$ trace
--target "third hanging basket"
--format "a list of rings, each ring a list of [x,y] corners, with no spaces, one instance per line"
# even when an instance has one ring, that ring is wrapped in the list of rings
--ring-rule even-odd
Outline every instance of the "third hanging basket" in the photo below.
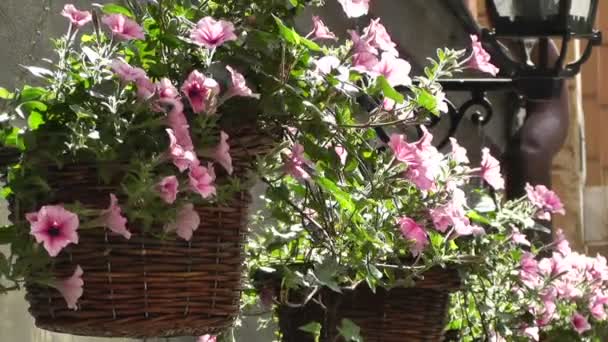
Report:
[[[438,269],[425,273],[425,278],[411,288],[396,288],[389,290],[379,289],[374,293],[366,286],[360,286],[354,290],[345,291],[341,294],[328,290],[321,291],[314,300],[300,308],[280,306],[278,310],[280,328],[283,342],[314,342],[313,335],[300,329],[311,322],[317,322],[322,324],[321,341],[325,342],[342,341],[339,337],[338,329],[343,319],[350,319],[361,328],[361,334],[365,342],[438,342],[442,340],[450,293],[458,289],[460,282],[457,272]]]

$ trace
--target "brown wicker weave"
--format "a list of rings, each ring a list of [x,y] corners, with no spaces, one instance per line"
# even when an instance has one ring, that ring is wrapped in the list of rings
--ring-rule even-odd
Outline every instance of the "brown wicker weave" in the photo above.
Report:
[[[117,337],[151,337],[194,336],[216,333],[232,324],[239,311],[243,258],[242,250],[250,196],[246,191],[235,195],[230,204],[223,206],[209,206],[196,208],[201,218],[201,224],[190,242],[179,240],[160,241],[157,237],[143,236],[136,226],[128,226],[134,236],[128,241],[98,229],[79,231],[80,240],[78,245],[70,245],[54,260],[53,271],[59,277],[67,277],[73,273],[77,264],[84,270],[84,293],[79,301],[77,312],[67,309],[65,301],[55,289],[27,284],[27,299],[30,303],[30,310],[38,327],[53,331],[78,335]],[[101,186],[93,166],[71,165],[49,177],[57,203],[79,201],[89,206],[105,209],[109,201],[108,193],[117,190],[111,186]],[[232,155],[236,173],[244,177],[254,155],[267,151],[273,140],[252,130],[229,132]]]
[[[338,334],[337,329],[343,318],[350,319],[360,327],[365,342],[437,342],[442,341],[448,302],[449,293],[459,288],[459,278],[455,271],[433,270],[427,274],[424,280],[419,282],[412,288],[396,288],[389,291],[378,289],[375,294],[367,286],[361,286],[354,290],[345,292],[341,295],[329,290],[322,291],[317,300],[322,303],[328,310],[323,309],[319,304],[312,301],[301,309],[284,306],[279,307],[279,323],[283,342],[314,342],[312,335],[298,329],[311,322],[320,322],[323,326],[321,342],[344,341],[336,338]]]

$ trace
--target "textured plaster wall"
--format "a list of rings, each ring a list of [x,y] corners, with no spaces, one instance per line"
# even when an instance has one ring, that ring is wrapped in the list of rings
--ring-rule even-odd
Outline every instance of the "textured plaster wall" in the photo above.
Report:
[[[19,65],[32,65],[40,63],[39,58],[54,58],[50,46],[49,39],[63,34],[67,29],[67,23],[65,19],[58,15],[66,1],[61,0],[1,0],[0,5],[0,85],[10,89],[23,83],[27,75]],[[20,292],[0,297],[0,342],[95,342],[108,341],[108,339],[89,338],[50,333],[34,327],[33,322],[27,311],[27,304],[24,299],[24,294]],[[5,224],[7,215],[6,206],[3,202],[0,208],[0,224]],[[78,7],[89,7],[93,1],[79,0],[69,0]],[[180,341],[194,341],[193,337],[179,340]],[[126,341],[126,339],[116,339],[111,341],[121,342]],[[101,3],[107,1],[101,0],[95,1]]]

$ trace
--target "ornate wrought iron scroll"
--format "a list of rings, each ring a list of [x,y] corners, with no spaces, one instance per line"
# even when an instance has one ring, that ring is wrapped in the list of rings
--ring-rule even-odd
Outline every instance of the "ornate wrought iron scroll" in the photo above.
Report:
[[[448,100],[448,115],[450,122],[450,126],[447,134],[440,142],[437,146],[441,149],[449,143],[449,138],[453,136],[457,131],[460,125],[472,108],[479,108],[469,116],[473,123],[480,126],[484,126],[489,123],[493,116],[494,112],[492,104],[487,97],[487,92],[494,91],[501,91],[514,89],[514,83],[512,79],[447,79],[439,81],[445,92],[469,92],[471,98],[458,107]],[[442,117],[434,117],[428,126],[433,128],[442,121]]]

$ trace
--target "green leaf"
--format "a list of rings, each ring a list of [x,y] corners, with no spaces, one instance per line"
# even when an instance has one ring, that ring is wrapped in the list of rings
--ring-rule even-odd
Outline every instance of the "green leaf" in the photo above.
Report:
[[[352,214],[355,212],[356,208],[355,204],[351,198],[350,194],[340,189],[334,182],[327,178],[323,177],[315,177],[315,181],[325,190],[330,193],[343,209]]]
[[[0,135],[0,139],[1,139],[4,146],[15,147],[21,149],[19,150],[24,150],[25,148],[23,138],[19,129],[15,127],[14,126],[10,132],[4,132]]]
[[[473,211],[470,211],[467,213],[467,217],[474,222],[483,224],[490,225],[491,223],[491,221],[485,217],[481,215],[477,212]]]
[[[445,242],[445,238],[440,234],[436,232],[432,231],[429,232],[431,244],[434,250],[443,250],[443,249]]]
[[[48,109],[47,105],[42,102],[38,101],[28,101],[20,104],[15,110],[17,113],[21,118],[25,118],[30,114],[36,111],[39,112],[44,112]]]
[[[299,330],[312,334],[314,337],[315,342],[319,342],[321,333],[322,326],[320,323],[316,322],[311,322],[303,326],[299,327]]]
[[[13,194],[12,188],[11,188],[7,186],[5,187],[3,187],[0,191],[0,196],[5,199],[6,199],[11,195]]]
[[[330,258],[326,258],[321,264],[316,264],[314,271],[314,275],[321,284],[329,288],[333,291],[339,293],[343,293],[339,285],[335,280],[339,270],[339,264],[334,260]]]
[[[28,127],[32,130],[37,130],[41,125],[45,123],[45,121],[43,117],[39,112],[34,111],[33,110],[28,117]]]
[[[302,38],[294,29],[290,28],[283,24],[282,20],[277,17],[273,15],[273,17],[275,20],[279,29],[279,32],[284,39],[288,42],[295,45],[299,45],[302,39]]]
[[[81,37],[81,41],[82,43],[86,43],[94,41],[95,37],[94,35],[83,34]]]
[[[456,319],[450,322],[447,329],[450,330],[460,330],[463,324],[463,322],[461,318],[457,319]]]
[[[338,330],[340,334],[346,341],[351,342],[349,341],[358,342],[363,342],[363,339],[360,334],[360,327],[352,321],[348,319],[342,319],[340,328],[338,326]]]
[[[379,76],[377,79],[377,84],[380,88],[385,96],[393,100],[398,104],[402,104],[405,100],[404,96],[400,93],[393,87],[389,84],[388,80],[383,76]]]
[[[309,39],[302,37],[301,38],[302,45],[306,46],[309,50],[316,52],[318,52],[322,51],[321,47],[315,42]]]
[[[40,98],[48,92],[43,88],[39,87],[33,87],[25,86],[23,90],[21,91],[20,96],[20,100],[24,102],[38,99]]]
[[[128,9],[122,6],[115,4],[107,4],[103,6],[102,11],[107,14],[121,14],[126,16],[130,18],[134,18],[134,16],[132,12]]]
[[[439,116],[440,113],[436,97],[425,89],[421,89],[417,92],[417,96],[416,100],[419,105],[435,115]]]
[[[6,89],[2,87],[0,87],[0,99],[10,100],[11,99],[14,97],[14,94],[13,94]]]

